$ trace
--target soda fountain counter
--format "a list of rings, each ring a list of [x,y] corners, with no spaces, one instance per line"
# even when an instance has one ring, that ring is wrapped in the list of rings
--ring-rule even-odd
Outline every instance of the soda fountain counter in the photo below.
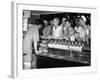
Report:
[[[76,41],[67,40],[63,38],[57,39],[58,38],[48,37],[43,37],[42,35],[41,40],[39,46],[39,51],[41,52],[35,55],[44,56],[50,58],[58,59],[63,60],[71,61],[76,62],[87,64],[89,64],[90,66],[91,62],[91,55],[90,44],[90,40],[87,42],[80,41],[74,40]]]

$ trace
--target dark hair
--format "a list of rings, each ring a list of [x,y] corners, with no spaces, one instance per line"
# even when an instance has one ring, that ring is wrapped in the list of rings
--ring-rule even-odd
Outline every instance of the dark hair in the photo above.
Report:
[[[77,18],[75,19],[75,23],[78,27],[79,23],[79,19],[81,18]]]
[[[33,23],[32,18],[28,18],[28,23],[30,24],[34,24],[34,21]]]
[[[43,21],[39,19],[35,20],[35,24],[37,25],[40,25],[41,24],[42,26],[43,22]]]
[[[29,18],[28,21],[29,24],[34,24],[38,25],[41,24],[42,26],[43,22],[43,21],[39,19],[33,20],[35,19]]]
[[[61,23],[60,19],[58,18],[60,17],[56,17],[52,20],[56,19],[58,21],[58,25],[62,24]]]

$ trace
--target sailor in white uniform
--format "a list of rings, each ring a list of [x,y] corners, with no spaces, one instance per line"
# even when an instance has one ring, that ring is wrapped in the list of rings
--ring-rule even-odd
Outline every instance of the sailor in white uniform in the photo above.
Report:
[[[54,26],[53,27],[53,31],[52,36],[55,38],[61,38],[62,36],[62,27],[63,26],[59,25],[60,20],[59,22],[59,18],[54,18],[53,22]]]

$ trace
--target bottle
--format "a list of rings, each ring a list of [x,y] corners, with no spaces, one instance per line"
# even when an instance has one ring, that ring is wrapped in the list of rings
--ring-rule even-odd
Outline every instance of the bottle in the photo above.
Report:
[[[74,46],[74,41],[72,41],[71,44],[71,46]]]
[[[77,46],[78,45],[76,40],[75,42],[75,46]]]
[[[81,42],[79,40],[78,44],[79,48],[81,46]]]

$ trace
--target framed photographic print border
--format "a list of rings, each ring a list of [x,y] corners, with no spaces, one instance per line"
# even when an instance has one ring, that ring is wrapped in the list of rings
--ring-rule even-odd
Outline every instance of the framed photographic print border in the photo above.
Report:
[[[79,73],[83,73],[96,72],[96,56],[97,58],[95,51],[95,49],[93,45],[95,44],[94,39],[93,37],[95,36],[94,32],[95,28],[93,27],[96,27],[96,8],[90,8],[82,7],[64,6],[50,5],[46,5],[30,4],[24,3],[12,2],[12,24],[11,22],[12,26],[12,52],[11,56],[12,60],[11,61],[12,65],[11,70],[11,76],[15,78],[20,77],[37,77],[41,76],[56,75],[60,75],[64,74],[64,75],[68,74]],[[29,10],[36,10],[51,11],[55,11],[72,12],[77,12],[90,13],[91,15],[91,38],[92,36],[91,45],[91,66],[81,67],[73,67],[61,68],[45,69],[39,69],[27,70],[23,70],[22,65],[22,12],[24,9]]]

